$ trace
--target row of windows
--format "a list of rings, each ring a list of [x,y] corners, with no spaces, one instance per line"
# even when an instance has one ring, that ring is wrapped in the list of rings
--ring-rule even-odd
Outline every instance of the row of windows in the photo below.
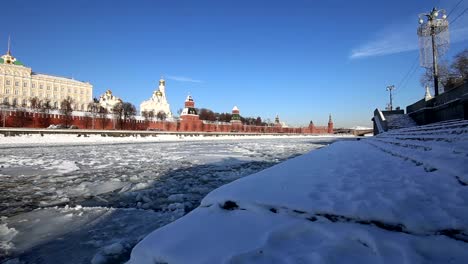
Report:
[[[15,81],[15,87],[19,87],[20,85],[19,81]],[[10,80],[6,80],[6,85],[11,85],[11,81]],[[28,83],[27,82],[23,82],[23,87],[28,87]],[[44,89],[44,85],[43,84],[39,84],[39,89]],[[31,88],[36,88],[36,83],[32,83],[31,86]],[[46,86],[47,90],[51,90],[51,86],[49,85]],[[54,91],[58,91],[58,88],[60,87],[54,86]],[[80,94],[84,94],[85,92],[82,88],[80,91]],[[60,91],[65,91],[65,87],[61,87]],[[69,93],[73,91],[71,90],[73,89],[69,88],[67,89]],[[74,93],[78,93],[78,89],[74,89]],[[89,91],[86,91],[87,94],[89,94]]]
[[[18,95],[20,90],[19,89],[15,89],[13,90],[15,95]],[[10,88],[5,88],[5,94],[10,94]],[[25,95],[27,95],[28,91],[29,90],[23,89],[22,92]],[[31,94],[35,94],[35,91],[33,90],[32,89]],[[59,95],[60,97],[60,94],[54,93],[54,96]],[[64,96],[66,95],[64,94],[63,94]],[[82,92],[81,94],[83,94]]]
[[[20,106],[18,105],[25,107],[30,105],[29,101],[25,99],[21,100],[16,99],[18,98],[12,98],[10,101],[10,98],[6,97],[3,100],[3,104],[8,104],[14,106]],[[86,106],[86,104],[73,104],[72,107],[73,109],[82,111],[87,109]],[[59,108],[59,102],[55,101],[56,102],[51,102],[52,109],[53,108]]]

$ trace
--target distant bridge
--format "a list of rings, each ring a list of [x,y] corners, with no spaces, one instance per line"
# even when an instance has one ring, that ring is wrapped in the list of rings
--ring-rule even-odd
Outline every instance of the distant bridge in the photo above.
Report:
[[[368,129],[364,130],[351,130],[353,135],[358,136],[363,136],[367,134],[373,134],[373,129]]]
[[[373,133],[373,129],[369,129],[359,130],[354,129],[338,128],[339,129],[334,129],[334,133],[337,134],[351,134],[357,136],[363,136],[370,133]]]

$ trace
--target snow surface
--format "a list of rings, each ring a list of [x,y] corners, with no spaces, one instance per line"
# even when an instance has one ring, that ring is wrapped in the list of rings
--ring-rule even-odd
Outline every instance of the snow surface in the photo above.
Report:
[[[239,178],[249,175],[290,158],[324,146],[336,140],[332,138],[306,137],[294,137],[254,138],[248,137],[200,141],[180,140],[176,142],[150,142],[140,141],[119,145],[111,137],[109,142],[103,141],[97,144],[74,145],[75,141],[53,147],[53,137],[45,136],[28,148],[18,143],[0,149],[0,262],[7,259],[11,263],[120,263],[128,261],[132,247],[150,232],[179,218],[198,206],[201,199],[214,189]]]
[[[151,233],[132,250],[130,263],[351,263],[468,263],[468,169],[466,165],[468,154],[468,121],[456,121],[388,132],[372,138],[355,141],[341,141],[324,148],[290,160],[218,188],[207,195],[199,207],[180,219]]]

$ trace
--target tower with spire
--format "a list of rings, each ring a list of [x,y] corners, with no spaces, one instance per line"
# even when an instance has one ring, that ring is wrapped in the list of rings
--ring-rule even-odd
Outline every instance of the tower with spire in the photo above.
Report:
[[[188,95],[186,99],[184,104],[184,108],[181,113],[180,118],[180,130],[183,131],[200,131],[202,128],[202,122],[199,118],[199,116],[195,107],[195,103],[191,95]]]
[[[333,123],[331,114],[329,114],[328,129],[328,131],[326,131],[330,134],[333,134]]]
[[[234,106],[232,110],[232,116],[230,122],[233,123],[241,123],[240,112],[240,111],[237,106]]]
[[[170,106],[167,100],[165,89],[165,81],[161,75],[161,79],[159,81],[158,89],[153,92],[152,96],[149,100],[143,101],[140,105],[140,109],[141,113],[146,112],[153,112],[155,116],[159,113],[163,112],[165,116],[169,119],[172,119],[172,114],[170,110]]]
[[[11,39],[9,35],[7,47],[7,53],[0,57],[0,63],[12,65],[23,66],[25,66],[13,56],[11,54]]]
[[[184,108],[182,112],[181,113],[181,118],[183,119],[184,117],[191,116],[197,116],[198,118],[198,114],[195,108],[195,103],[191,95],[188,95],[186,99],[184,104]]]

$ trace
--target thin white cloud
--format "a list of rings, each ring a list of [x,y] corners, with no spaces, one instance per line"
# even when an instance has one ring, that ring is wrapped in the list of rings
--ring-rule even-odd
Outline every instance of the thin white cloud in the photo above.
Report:
[[[416,32],[418,24],[417,23],[417,18],[413,18],[406,23],[397,25],[391,25],[377,33],[374,38],[352,50],[351,52],[350,59],[355,59],[395,54],[418,49],[418,40]],[[464,25],[468,24],[468,16],[464,17],[466,18],[460,17],[453,26],[450,26],[450,38],[452,43],[468,40],[468,28]]]
[[[185,82],[198,83],[202,83],[203,81],[195,79],[193,79],[189,77],[179,76],[170,75],[166,77],[167,79],[181,82]]]

